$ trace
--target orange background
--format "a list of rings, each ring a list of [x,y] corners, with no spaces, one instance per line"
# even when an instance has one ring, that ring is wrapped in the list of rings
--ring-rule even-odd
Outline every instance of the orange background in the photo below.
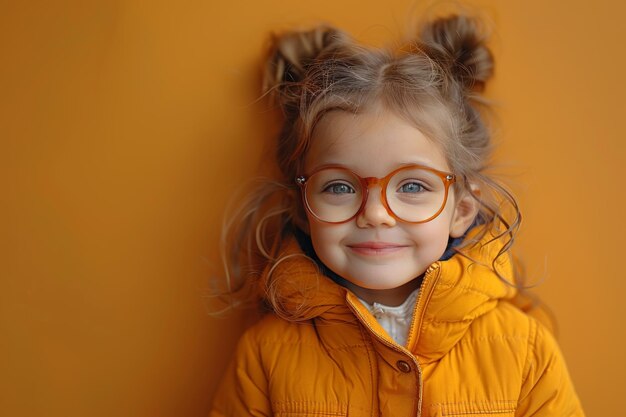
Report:
[[[377,44],[398,38],[416,5],[407,0],[229,1],[111,1],[5,2],[0,7],[0,192],[0,416],[206,416],[212,393],[246,318],[240,314],[220,320],[208,318],[206,294],[210,279],[220,274],[217,244],[226,198],[239,183],[256,171],[271,135],[264,106],[256,103],[261,51],[269,31],[328,21],[346,29],[359,39]],[[626,309],[624,273],[619,268],[624,236],[625,97],[624,4],[617,1],[484,1],[474,1],[493,22],[497,72],[487,94],[499,104],[498,166],[520,198],[526,217],[518,248],[532,276],[547,278],[538,291],[559,317],[559,341],[588,415],[609,415],[623,408],[626,343],[622,323]]]

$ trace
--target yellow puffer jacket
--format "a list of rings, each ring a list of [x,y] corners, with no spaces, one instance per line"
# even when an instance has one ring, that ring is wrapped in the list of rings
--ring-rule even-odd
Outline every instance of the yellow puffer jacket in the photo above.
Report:
[[[432,264],[426,272],[417,301],[406,347],[398,345],[389,337],[376,320],[351,292],[319,273],[317,267],[303,255],[297,242],[293,238],[283,251],[286,258],[273,270],[284,307],[295,321],[289,321],[270,313],[244,334],[215,397],[211,416],[394,416],[463,416],[584,416],[557,344],[547,329],[513,304],[517,291],[502,282],[489,268],[460,255]],[[498,248],[492,243],[481,249],[475,248],[468,254],[477,261],[492,259]],[[498,268],[505,273],[510,272],[510,263],[506,258]]]

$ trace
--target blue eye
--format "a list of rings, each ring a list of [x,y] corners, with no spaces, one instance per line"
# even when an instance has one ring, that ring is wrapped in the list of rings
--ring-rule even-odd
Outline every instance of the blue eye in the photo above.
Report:
[[[323,192],[325,192],[333,194],[350,194],[355,193],[355,191],[352,187],[347,184],[341,183],[335,183],[329,185],[324,188]]]
[[[414,182],[404,183],[399,189],[399,192],[406,193],[418,193],[426,190],[424,186],[422,184]]]

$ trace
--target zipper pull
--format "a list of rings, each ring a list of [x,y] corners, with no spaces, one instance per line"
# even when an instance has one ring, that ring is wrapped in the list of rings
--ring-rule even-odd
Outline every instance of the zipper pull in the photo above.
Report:
[[[432,273],[432,272],[440,267],[440,266],[439,262],[434,262],[434,263],[430,265],[427,269],[425,273],[428,274]]]
[[[374,303],[373,305],[373,309],[372,314],[376,317],[374,318],[379,319],[384,315],[385,311],[378,303]]]

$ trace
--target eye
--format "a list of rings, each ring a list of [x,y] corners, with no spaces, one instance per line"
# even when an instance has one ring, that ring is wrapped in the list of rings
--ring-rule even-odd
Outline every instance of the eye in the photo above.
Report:
[[[333,183],[328,185],[324,188],[323,192],[334,194],[351,194],[355,193],[355,190],[350,185],[343,183]]]
[[[419,193],[425,191],[427,191],[425,187],[421,184],[417,182],[409,182],[404,184],[399,187],[398,191],[402,193]]]

